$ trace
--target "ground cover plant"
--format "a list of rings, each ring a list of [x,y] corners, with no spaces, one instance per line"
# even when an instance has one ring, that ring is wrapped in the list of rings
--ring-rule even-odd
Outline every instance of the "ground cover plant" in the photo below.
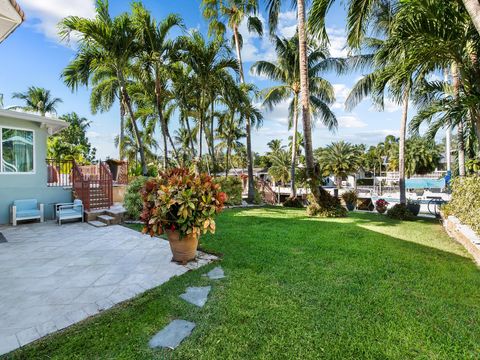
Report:
[[[228,277],[213,284],[200,275],[218,265],[214,264],[172,279],[167,283],[107,312],[11,354],[7,358],[20,359],[118,359],[248,359],[252,358],[273,359],[348,359],[371,358],[474,359],[480,352],[480,307],[480,272],[464,249],[447,236],[437,221],[420,219],[414,222],[402,222],[375,214],[353,213],[347,218],[328,219],[307,217],[304,209],[268,208],[230,209],[217,216],[217,234],[201,236],[201,248],[223,254],[221,265]],[[148,340],[173,319],[187,319],[197,324],[193,334],[174,351],[148,349]],[[213,285],[209,299],[204,308],[198,309],[178,298],[188,286],[200,286]]]

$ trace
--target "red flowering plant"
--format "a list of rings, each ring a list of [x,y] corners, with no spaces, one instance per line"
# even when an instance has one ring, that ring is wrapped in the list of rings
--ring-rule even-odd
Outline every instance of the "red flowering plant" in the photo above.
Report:
[[[197,235],[215,232],[215,215],[222,211],[227,195],[221,191],[220,185],[214,183],[212,177],[206,174],[196,175],[183,168],[176,168],[160,173],[158,177],[147,181],[142,191],[142,196],[144,204],[141,218],[144,223],[143,232],[151,235],[160,234],[165,232],[178,230],[182,236],[193,233]]]
[[[375,203],[376,207],[379,208],[377,207],[383,208],[387,207],[389,203],[386,200],[382,199],[378,199]]]

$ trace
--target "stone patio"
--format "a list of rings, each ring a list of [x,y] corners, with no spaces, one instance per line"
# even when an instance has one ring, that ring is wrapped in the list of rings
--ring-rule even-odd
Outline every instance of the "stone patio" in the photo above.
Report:
[[[198,262],[183,266],[171,262],[171,255],[168,242],[158,238],[153,238],[119,225],[102,228],[96,228],[85,223],[72,223],[59,226],[52,222],[45,223],[23,224],[16,227],[0,227],[1,231],[8,242],[0,244],[0,329],[0,355],[6,353],[55,331],[62,329],[169,280],[173,276],[182,274],[189,270],[197,268],[215,259],[214,256],[200,253]]]

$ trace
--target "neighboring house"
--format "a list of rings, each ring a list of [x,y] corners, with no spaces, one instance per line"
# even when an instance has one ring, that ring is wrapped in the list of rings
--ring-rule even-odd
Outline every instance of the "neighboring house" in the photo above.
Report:
[[[5,39],[22,23],[25,18],[25,15],[15,0],[0,0],[0,43]]]
[[[70,202],[72,198],[72,188],[59,183],[54,184],[49,180],[52,176],[49,172],[49,167],[46,162],[47,146],[47,137],[69,126],[65,121],[31,114],[7,110],[0,110],[0,224],[5,224],[9,222],[9,208],[14,200],[27,199],[35,199],[44,204],[46,219],[52,219],[54,204],[62,202]]]

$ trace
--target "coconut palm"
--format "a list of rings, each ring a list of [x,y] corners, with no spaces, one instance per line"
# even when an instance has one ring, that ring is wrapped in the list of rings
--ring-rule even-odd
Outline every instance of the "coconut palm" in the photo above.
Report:
[[[265,76],[281,84],[264,90],[264,103],[271,111],[275,105],[283,101],[287,101],[291,99],[289,107],[289,129],[293,127],[293,137],[294,147],[297,148],[298,118],[300,87],[299,44],[297,35],[289,39],[275,37],[277,62],[259,61],[252,66],[251,71],[256,74]],[[328,106],[335,101],[333,87],[329,82],[320,76],[321,72],[333,69],[339,72],[343,71],[345,62],[341,59],[330,58],[328,51],[325,47],[317,46],[312,42],[308,52],[308,72],[310,96],[309,106],[313,119],[318,119],[331,130],[337,127],[337,121],[335,116]],[[290,197],[294,198],[296,194],[295,182],[296,152],[292,152],[291,167],[291,189]]]
[[[30,86],[26,92],[17,92],[12,95],[12,97],[24,101],[24,105],[18,106],[13,106],[8,108],[14,110],[20,109],[21,111],[34,112],[44,116],[47,114],[57,115],[57,105],[63,102],[60,98],[52,97],[50,91],[43,88],[34,86]]]
[[[154,102],[162,135],[163,143],[163,153],[164,168],[166,168],[168,163],[168,130],[163,111],[169,99],[168,89],[166,83],[169,81],[172,70],[172,56],[176,51],[175,46],[175,42],[168,37],[172,30],[176,27],[183,28],[183,20],[177,15],[171,14],[158,23],[145,8],[142,3],[134,3],[132,7],[132,21],[140,41],[140,46],[142,50],[139,54],[138,65],[138,73],[144,82],[152,81],[153,85],[152,97],[154,95]],[[174,146],[172,140],[170,145]]]
[[[325,148],[320,150],[318,157],[318,161],[322,168],[322,175],[325,176],[334,175],[336,182],[337,188],[341,189],[341,179],[356,172],[359,168],[361,164],[361,159],[362,153],[359,148],[347,142],[340,141],[330,144]]]
[[[127,87],[127,77],[133,61],[140,51],[136,32],[129,15],[124,13],[114,18],[109,15],[108,1],[98,0],[96,4],[96,18],[85,18],[74,16],[70,16],[62,20],[59,24],[59,34],[64,41],[68,41],[72,33],[75,33],[78,43],[77,50],[74,58],[63,71],[62,76],[65,84],[74,90],[80,85],[88,86],[93,75],[97,72],[106,68],[115,70],[121,96],[121,102],[125,105],[126,111],[131,119],[133,132],[137,143],[143,175],[147,175],[147,168],[142,137],[139,130],[135,113]]]
[[[243,21],[247,20],[248,31],[262,35],[263,31],[263,27],[261,21],[257,16],[258,12],[258,0],[202,0],[203,12],[204,17],[210,21],[209,26],[209,33],[214,33],[223,37],[227,26],[232,30],[237,57],[239,71],[239,75],[241,84],[245,83],[242,58],[241,49],[243,43],[242,36],[239,32],[239,26]],[[246,118],[246,133],[248,172],[248,187],[247,202],[253,202],[254,194],[253,161],[251,142],[251,119]]]

